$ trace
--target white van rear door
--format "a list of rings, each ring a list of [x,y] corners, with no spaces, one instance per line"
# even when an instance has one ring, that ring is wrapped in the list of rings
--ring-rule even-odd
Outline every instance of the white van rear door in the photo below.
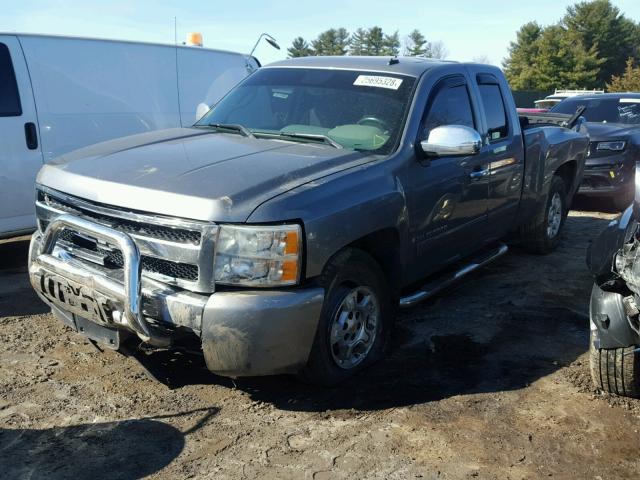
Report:
[[[35,228],[34,184],[37,174],[43,163],[43,158],[39,144],[39,133],[35,105],[29,75],[18,38],[14,36],[0,35],[0,237],[31,230]]]

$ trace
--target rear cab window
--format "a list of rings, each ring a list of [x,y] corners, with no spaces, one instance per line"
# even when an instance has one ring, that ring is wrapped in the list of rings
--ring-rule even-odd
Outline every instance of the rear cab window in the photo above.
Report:
[[[491,143],[498,142],[509,137],[509,123],[506,111],[504,99],[498,80],[492,75],[486,74],[479,74],[477,77],[478,88],[485,113],[487,128],[487,140]]]
[[[22,116],[22,111],[18,89],[16,78],[9,50],[5,44],[0,43],[0,117]]]

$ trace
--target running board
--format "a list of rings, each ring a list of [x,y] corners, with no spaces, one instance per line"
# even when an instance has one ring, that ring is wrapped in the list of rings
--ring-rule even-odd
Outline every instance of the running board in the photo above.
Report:
[[[409,308],[433,296],[468,274],[489,263],[504,255],[508,250],[507,245],[501,244],[496,248],[484,253],[479,256],[474,258],[468,263],[453,272],[448,274],[442,278],[433,281],[425,285],[418,291],[409,295],[400,298],[399,304],[400,308]]]

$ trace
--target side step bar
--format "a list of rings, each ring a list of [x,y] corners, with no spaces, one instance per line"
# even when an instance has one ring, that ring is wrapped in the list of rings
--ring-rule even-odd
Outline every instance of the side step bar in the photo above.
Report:
[[[508,246],[501,243],[498,247],[482,254],[460,268],[448,274],[425,285],[419,291],[400,298],[400,308],[409,308],[433,296],[468,274],[489,263],[504,255],[508,250]]]

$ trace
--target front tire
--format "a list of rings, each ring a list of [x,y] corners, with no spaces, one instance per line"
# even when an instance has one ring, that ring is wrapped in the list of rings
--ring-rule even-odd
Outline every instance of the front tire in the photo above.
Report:
[[[309,383],[330,386],[338,384],[383,357],[385,345],[393,315],[393,311],[387,282],[379,265],[370,255],[358,249],[348,248],[339,253],[329,261],[320,279],[320,283],[325,289],[325,299],[311,352],[306,366],[300,374],[301,379]]]
[[[594,344],[594,333],[592,333],[590,344],[590,367],[591,375],[594,385],[602,391],[611,394],[636,398],[640,398],[640,354],[634,350],[638,347],[603,349],[596,348]]]

